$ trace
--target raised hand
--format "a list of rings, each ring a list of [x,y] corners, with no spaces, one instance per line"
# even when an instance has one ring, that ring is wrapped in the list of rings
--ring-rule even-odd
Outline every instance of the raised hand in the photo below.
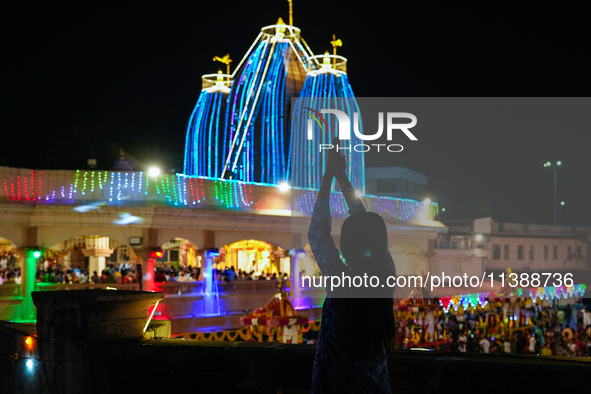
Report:
[[[332,145],[335,146],[334,153],[337,157],[339,159],[337,159],[340,164],[335,174],[335,176],[338,180],[338,178],[346,177],[347,163],[345,155],[341,152],[336,152],[336,147],[339,143],[339,139],[335,137],[334,139],[333,137]]]
[[[346,168],[346,162],[344,157],[341,152],[337,152],[336,147],[338,144],[338,139],[335,138],[333,141],[334,148],[327,152],[327,161],[325,174],[326,176],[335,177],[340,173]]]

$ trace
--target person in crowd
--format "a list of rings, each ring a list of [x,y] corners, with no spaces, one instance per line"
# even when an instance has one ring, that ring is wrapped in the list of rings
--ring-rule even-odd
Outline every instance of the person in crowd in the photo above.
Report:
[[[236,272],[234,266],[232,266],[228,269],[227,276],[228,282],[233,282],[236,278]]]
[[[567,328],[564,326],[569,326],[570,324],[572,313],[572,309],[569,303],[564,309],[564,324],[563,328]]]
[[[92,283],[96,284],[99,283],[100,283],[100,278],[97,273],[97,271],[93,271],[93,276],[91,278]]]
[[[162,270],[160,269],[158,269],[154,278],[154,281],[157,282],[166,282],[166,276]]]
[[[457,348],[459,352],[467,352],[467,348],[468,338],[465,331],[463,331],[459,334],[458,339],[458,348]]]
[[[56,276],[55,274],[56,283],[64,284],[64,279],[63,272],[61,271],[57,271]]]
[[[6,278],[6,282],[5,280],[4,284],[16,284],[16,280],[15,279],[16,275],[14,272],[10,271],[7,275]]]
[[[489,339],[485,336],[483,336],[479,343],[481,351],[481,353],[489,353],[491,344]]]
[[[531,334],[529,337],[529,348],[528,346],[529,353],[536,354],[536,344],[537,340],[536,335],[535,333],[531,333]]]
[[[57,282],[55,276],[54,276],[51,268],[50,267],[47,271],[47,273],[43,276],[42,281],[44,283],[55,283]]]

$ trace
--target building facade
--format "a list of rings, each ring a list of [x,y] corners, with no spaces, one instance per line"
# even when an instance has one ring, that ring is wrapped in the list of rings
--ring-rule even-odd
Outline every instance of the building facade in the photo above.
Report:
[[[368,194],[420,200],[425,200],[425,191],[427,184],[427,176],[418,172],[402,167],[366,167],[365,171],[366,177],[366,190]]]

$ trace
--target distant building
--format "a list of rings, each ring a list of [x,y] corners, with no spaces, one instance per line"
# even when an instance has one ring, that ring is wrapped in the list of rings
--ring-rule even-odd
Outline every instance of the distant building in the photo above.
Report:
[[[507,273],[507,269],[519,275],[524,274],[528,277],[535,273],[541,275],[542,283],[538,286],[528,284],[519,287],[546,287],[555,285],[554,274],[560,274],[562,278],[567,272],[573,275],[574,283],[583,283],[588,284],[591,280],[591,228],[585,227],[507,223],[494,223],[491,218],[481,218],[473,220],[451,220],[444,223],[448,228],[448,234],[440,234],[434,245],[434,258],[431,264],[431,269],[457,275],[465,273],[471,275],[494,274],[495,280],[499,280],[499,275]],[[547,276],[542,274],[552,274],[551,279],[546,283]]]
[[[419,200],[425,200],[425,188],[427,184],[427,176],[412,170],[402,167],[374,167],[372,168],[366,167],[366,193],[370,195],[377,195]]]

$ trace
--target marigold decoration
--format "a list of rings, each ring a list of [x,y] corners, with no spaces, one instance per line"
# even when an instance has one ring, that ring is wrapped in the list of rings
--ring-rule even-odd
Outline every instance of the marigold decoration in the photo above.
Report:
[[[291,291],[291,284],[288,278],[286,281],[280,281],[278,290],[271,300],[264,307],[256,309],[251,315],[240,317],[240,323],[248,326],[252,334],[259,342],[263,342],[263,334],[267,334],[268,342],[273,342],[276,335],[278,341],[285,343],[301,343],[301,332],[305,332],[302,328],[309,324],[308,317],[297,315],[288,295]]]

